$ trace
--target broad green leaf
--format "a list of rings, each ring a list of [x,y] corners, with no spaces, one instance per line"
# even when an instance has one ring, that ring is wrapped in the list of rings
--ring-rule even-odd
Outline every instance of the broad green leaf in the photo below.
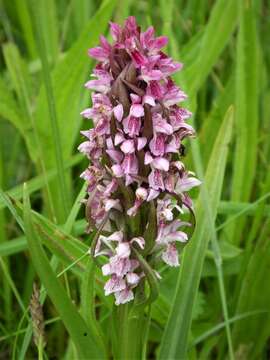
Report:
[[[160,359],[171,358],[186,358],[186,353],[188,345],[188,337],[191,325],[192,311],[200,280],[204,258],[206,253],[208,242],[210,237],[209,230],[209,225],[202,195],[201,193],[196,209],[197,217],[197,227],[190,243],[185,249],[178,279],[172,307],[162,340],[159,357]],[[232,119],[233,121],[232,110],[226,114],[218,134],[207,169],[203,185],[208,189],[209,197],[208,201],[212,211],[214,221],[217,212],[217,208],[221,193],[226,163],[228,151],[228,145],[231,139],[232,127]]]

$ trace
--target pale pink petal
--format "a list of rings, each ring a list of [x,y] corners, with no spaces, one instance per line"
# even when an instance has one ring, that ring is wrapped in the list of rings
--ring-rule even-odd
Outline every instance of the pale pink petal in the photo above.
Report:
[[[160,170],[156,169],[153,169],[148,177],[150,187],[154,189],[154,190],[158,190],[160,189],[164,191],[164,187],[163,176]]]
[[[114,141],[115,146],[116,146],[123,142],[125,139],[124,135],[122,133],[118,132],[119,133],[116,133]]]
[[[144,164],[146,165],[150,164],[153,160],[153,158],[149,152],[147,152],[145,153]]]
[[[110,264],[106,264],[104,265],[103,265],[101,269],[102,269],[102,273],[104,276],[111,275],[111,269]]]
[[[138,137],[137,140],[137,149],[138,151],[142,150],[145,146],[147,142],[147,138],[143,137]]]
[[[127,273],[126,278],[128,284],[132,286],[136,286],[139,282],[140,280],[140,276],[137,275],[139,274],[133,273]]]
[[[158,135],[154,136],[152,140],[150,141],[149,146],[152,154],[156,156],[160,156],[164,155],[165,149],[166,144],[165,146],[166,135],[162,134],[156,134]]]
[[[107,212],[113,208],[117,209],[117,210],[121,211],[122,209],[120,202],[120,200],[118,199],[109,199],[104,201],[105,203],[105,211]]]
[[[139,95],[132,93],[130,95],[132,103],[133,104],[140,104],[141,100],[141,97]]]
[[[121,104],[119,104],[113,108],[114,115],[116,119],[120,122],[122,120],[123,116],[123,105]]]
[[[88,108],[84,110],[79,114],[88,119],[89,119],[93,117],[93,110],[92,108]]]
[[[144,188],[143,187],[139,187],[139,189],[138,187],[135,193],[136,194],[136,198],[140,199],[141,200],[146,200],[148,193],[148,191]]]
[[[119,257],[123,258],[127,258],[129,257],[131,252],[130,248],[130,244],[127,242],[120,242],[118,246],[116,248],[116,253]]]
[[[113,160],[117,163],[120,163],[121,162],[123,158],[123,154],[120,151],[111,149],[112,150],[107,149],[109,150],[106,150],[106,152],[110,157]]]
[[[138,78],[143,80],[147,82],[149,82],[153,80],[159,81],[160,80],[163,78],[163,73],[159,70],[149,70],[143,67],[142,66],[141,74]]]
[[[110,89],[110,85],[107,81],[99,80],[89,80],[85,85],[85,87],[92,90],[97,91],[104,93],[107,93]]]
[[[135,216],[136,215],[138,210],[138,207],[135,203],[135,205],[127,210],[127,215],[131,217]]]
[[[124,258],[125,257],[119,257],[118,255],[114,255],[116,256],[110,258],[110,260],[111,272],[119,276],[123,277],[126,273],[130,272],[132,267],[131,265],[131,261],[128,257]]]
[[[187,234],[181,231],[177,231],[173,232],[167,235],[166,238],[167,241],[170,242],[178,241],[184,243],[188,241],[188,237]]]
[[[104,238],[108,241],[111,241],[122,242],[123,238],[123,233],[122,231],[118,231],[116,232],[115,232],[109,236],[108,237],[102,237],[104,236],[100,237],[103,239]]]
[[[126,154],[122,163],[122,167],[124,174],[130,175],[128,174],[137,175],[138,171],[138,160],[135,154]]]
[[[162,258],[164,262],[170,266],[174,267],[179,266],[178,252],[176,248],[175,244],[169,244],[166,249],[162,254]]]
[[[148,104],[152,106],[155,106],[156,105],[155,100],[152,96],[148,95],[145,95],[143,98],[143,102],[144,104]]]
[[[187,178],[179,179],[179,182],[177,184],[177,191],[179,192],[183,192],[188,191],[194,187],[201,185],[201,181],[197,179],[194,177],[185,177]]]
[[[133,137],[138,136],[141,128],[141,119],[133,116],[127,116],[123,121],[124,132],[127,134],[131,137]]]
[[[156,157],[158,158],[154,158],[154,160],[152,162],[153,167],[160,170],[167,171],[169,170],[169,161],[166,159],[162,157]]]
[[[123,142],[120,148],[121,148],[122,151],[126,154],[130,154],[135,152],[135,150],[134,141],[132,140],[127,140]]]
[[[137,118],[140,117],[144,116],[144,109],[142,105],[140,104],[133,104],[132,106],[131,104],[130,112],[130,116],[133,116]]]
[[[149,194],[147,200],[148,202],[156,198],[157,198],[160,193],[161,192],[154,189],[150,188]]]
[[[111,294],[112,293],[118,292],[126,288],[126,283],[122,278],[112,275],[112,278],[107,281],[104,287],[105,293],[106,296]]]
[[[134,296],[133,291],[127,288],[123,290],[118,292],[115,292],[115,300],[116,298],[115,304],[117,305],[124,304],[128,302],[133,300],[134,298]]]

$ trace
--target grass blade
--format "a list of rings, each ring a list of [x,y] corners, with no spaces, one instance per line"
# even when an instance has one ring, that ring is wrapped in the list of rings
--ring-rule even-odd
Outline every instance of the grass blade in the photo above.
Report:
[[[185,250],[176,288],[176,291],[167,325],[164,332],[161,344],[159,359],[170,358],[186,358],[186,353],[188,346],[188,338],[191,322],[192,310],[200,279],[203,262],[209,239],[209,227],[202,196],[200,196],[199,202],[197,208],[197,221],[198,225],[196,229],[192,240]],[[218,135],[206,173],[204,185],[207,189],[212,189],[208,199],[212,212],[214,221],[221,192],[228,150],[228,145],[231,139],[232,125],[232,117],[230,113],[224,119]]]
[[[44,38],[44,33],[43,28],[40,23],[40,19],[42,19],[40,8],[36,6],[35,2],[32,2],[33,16],[33,28],[35,29],[37,44],[39,51],[42,64],[42,70],[46,92],[48,106],[49,112],[49,116],[51,128],[51,134],[53,142],[53,146],[56,162],[58,184],[62,203],[62,210],[59,216],[59,220],[62,221],[66,218],[69,205],[68,195],[69,193],[66,186],[66,180],[64,174],[64,167],[62,147],[60,133],[55,104],[55,99],[52,85],[49,65],[47,55],[46,44]]]
[[[236,146],[233,165],[233,173],[231,193],[231,199],[234,201],[248,201],[250,196],[251,189],[254,179],[256,169],[257,155],[258,129],[258,96],[259,92],[258,83],[258,43],[256,31],[255,1],[237,1],[239,11],[240,25],[237,42],[236,77],[236,130],[237,134],[236,141]],[[233,242],[234,235],[238,244],[240,242],[243,225],[243,221],[239,221],[236,228],[236,224],[232,224],[227,231]]]
[[[31,217],[31,212],[29,199],[27,194],[27,190],[25,187],[24,200],[24,219],[28,244],[34,266],[51,299],[59,313],[61,318],[64,323],[74,342],[81,357],[86,359],[89,358],[104,358],[104,351],[97,342],[90,329],[81,317],[73,304],[68,297],[55,275],[50,265],[45,253],[40,244],[39,239],[34,229]]]

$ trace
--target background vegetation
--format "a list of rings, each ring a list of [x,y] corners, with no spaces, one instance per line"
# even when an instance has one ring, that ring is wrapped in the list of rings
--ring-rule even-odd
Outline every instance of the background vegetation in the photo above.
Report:
[[[270,91],[269,77],[270,55],[269,2],[260,0],[138,0],[112,1],[72,0],[0,0],[1,27],[0,85],[0,240],[0,359],[13,359],[49,358],[80,359],[104,356],[104,343],[116,344],[113,327],[112,298],[103,296],[103,277],[86,254],[91,240],[84,232],[85,227],[84,214],[79,201],[84,195],[83,181],[78,176],[86,164],[75,148],[80,141],[79,129],[86,125],[78,114],[89,102],[89,94],[83,87],[93,64],[87,56],[87,49],[97,43],[99,34],[108,32],[107,22],[112,19],[122,22],[128,15],[135,15],[142,29],[153,23],[158,33],[169,35],[170,41],[167,51],[185,65],[181,73],[175,75],[176,81],[190,97],[187,106],[194,112],[193,123],[199,136],[188,145],[186,161],[203,182],[195,207],[197,216],[197,229],[182,257],[181,270],[163,268],[159,297],[145,315],[148,344],[144,349],[144,358],[176,359],[265,359],[269,358],[270,250],[270,173],[269,169]],[[40,300],[43,305],[44,324],[42,320],[37,290],[41,285]],[[34,280],[38,284],[31,301],[31,314],[29,308]],[[33,328],[36,341],[32,341]],[[42,339],[45,331],[46,343]]]

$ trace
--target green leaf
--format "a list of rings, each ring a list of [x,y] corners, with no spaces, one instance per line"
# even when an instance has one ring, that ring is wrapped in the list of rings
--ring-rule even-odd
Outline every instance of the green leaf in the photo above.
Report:
[[[0,78],[0,117],[1,117],[9,121],[14,127],[18,129],[20,133],[26,142],[30,153],[31,151],[34,155],[35,151],[31,127],[29,125],[25,119],[24,114],[22,110],[17,102],[13,96],[13,95],[7,84],[1,76]]]
[[[238,5],[240,24],[237,40],[236,77],[236,102],[235,106],[236,110],[236,148],[234,153],[233,172],[231,194],[231,200],[236,201],[248,201],[255,175],[256,170],[258,142],[258,100],[259,96],[258,77],[258,43],[256,25],[255,1],[244,2],[239,0]],[[233,236],[236,235],[235,240],[238,244],[241,239],[241,235],[243,227],[243,220],[235,224],[231,225],[227,232],[233,242]]]
[[[100,8],[87,25],[76,42],[66,54],[63,60],[57,64],[52,73],[52,79],[53,91],[56,103],[56,109],[59,126],[61,130],[61,139],[65,158],[69,157],[77,135],[80,124],[80,115],[79,117],[81,96],[82,92],[86,91],[83,85],[87,75],[90,71],[90,61],[87,52],[88,48],[97,44],[99,36],[106,28],[114,7],[115,1],[104,0]],[[44,149],[47,148],[47,163],[52,165],[54,162],[52,139],[48,130],[47,122],[48,116],[48,107],[46,103],[44,88],[42,87],[38,100],[36,117],[39,119],[38,124],[40,134],[44,134],[43,143]]]
[[[217,0],[215,3],[211,12],[210,18],[203,32],[202,38],[198,39],[200,51],[191,64],[187,64],[187,68],[175,76],[178,82],[184,81],[187,90],[190,97],[195,95],[207,77],[227,43],[236,25],[237,15],[237,2],[234,0]]]
[[[176,291],[168,322],[162,339],[159,357],[160,359],[169,358],[186,358],[186,353],[188,345],[188,337],[191,324],[193,306],[197,292],[200,280],[204,258],[206,253],[208,242],[210,237],[209,230],[209,221],[207,218],[207,213],[205,208],[202,194],[201,194],[196,208],[197,216],[197,227],[190,243],[185,249],[182,263],[176,287]],[[228,151],[228,145],[231,139],[232,127],[232,119],[233,121],[232,111],[229,111],[226,115],[219,131],[207,169],[203,185],[208,189],[209,195],[209,205],[212,211],[214,221],[216,216],[218,203],[220,198],[224,175]]]
[[[61,284],[57,279],[52,269],[45,253],[41,246],[39,238],[35,230],[33,225],[30,204],[26,186],[25,185],[24,200],[24,208],[23,210],[26,233],[29,249],[34,266],[39,276],[59,314],[75,345],[81,357],[87,359],[87,358],[98,359],[105,357],[104,349],[101,346],[93,334],[91,328],[88,327],[71,301],[68,297]]]
[[[55,104],[56,116],[60,132],[61,146],[61,154],[64,162],[70,157],[75,141],[78,135],[81,122],[80,112],[82,99],[81,94],[86,91],[83,85],[90,67],[90,62],[86,52],[88,48],[97,44],[100,33],[104,32],[106,28],[114,7],[115,1],[105,0],[102,4],[97,12],[87,25],[76,42],[66,54],[63,60],[56,65],[51,75],[52,85],[52,91]],[[56,168],[55,146],[55,142],[48,124],[48,119],[50,118],[49,109],[46,99],[46,93],[43,85],[38,97],[36,115],[38,131],[44,156],[44,161],[47,169]],[[57,214],[62,214],[63,205],[60,194],[60,188],[57,181],[53,181],[50,187],[55,207]],[[70,180],[68,177],[67,181],[68,193],[70,192],[69,185]]]
[[[260,236],[254,249],[249,254],[249,261],[242,270],[242,275],[240,279],[240,290],[237,297],[237,302],[236,313],[248,312],[258,310],[267,311],[268,313],[257,317],[249,318],[240,323],[235,324],[233,331],[233,339],[235,346],[237,352],[241,347],[246,349],[247,358],[254,359],[259,358],[270,334],[270,327],[269,322],[270,316],[269,312],[270,292],[269,284],[270,268],[270,249],[269,234],[270,222],[268,219],[264,225]]]

